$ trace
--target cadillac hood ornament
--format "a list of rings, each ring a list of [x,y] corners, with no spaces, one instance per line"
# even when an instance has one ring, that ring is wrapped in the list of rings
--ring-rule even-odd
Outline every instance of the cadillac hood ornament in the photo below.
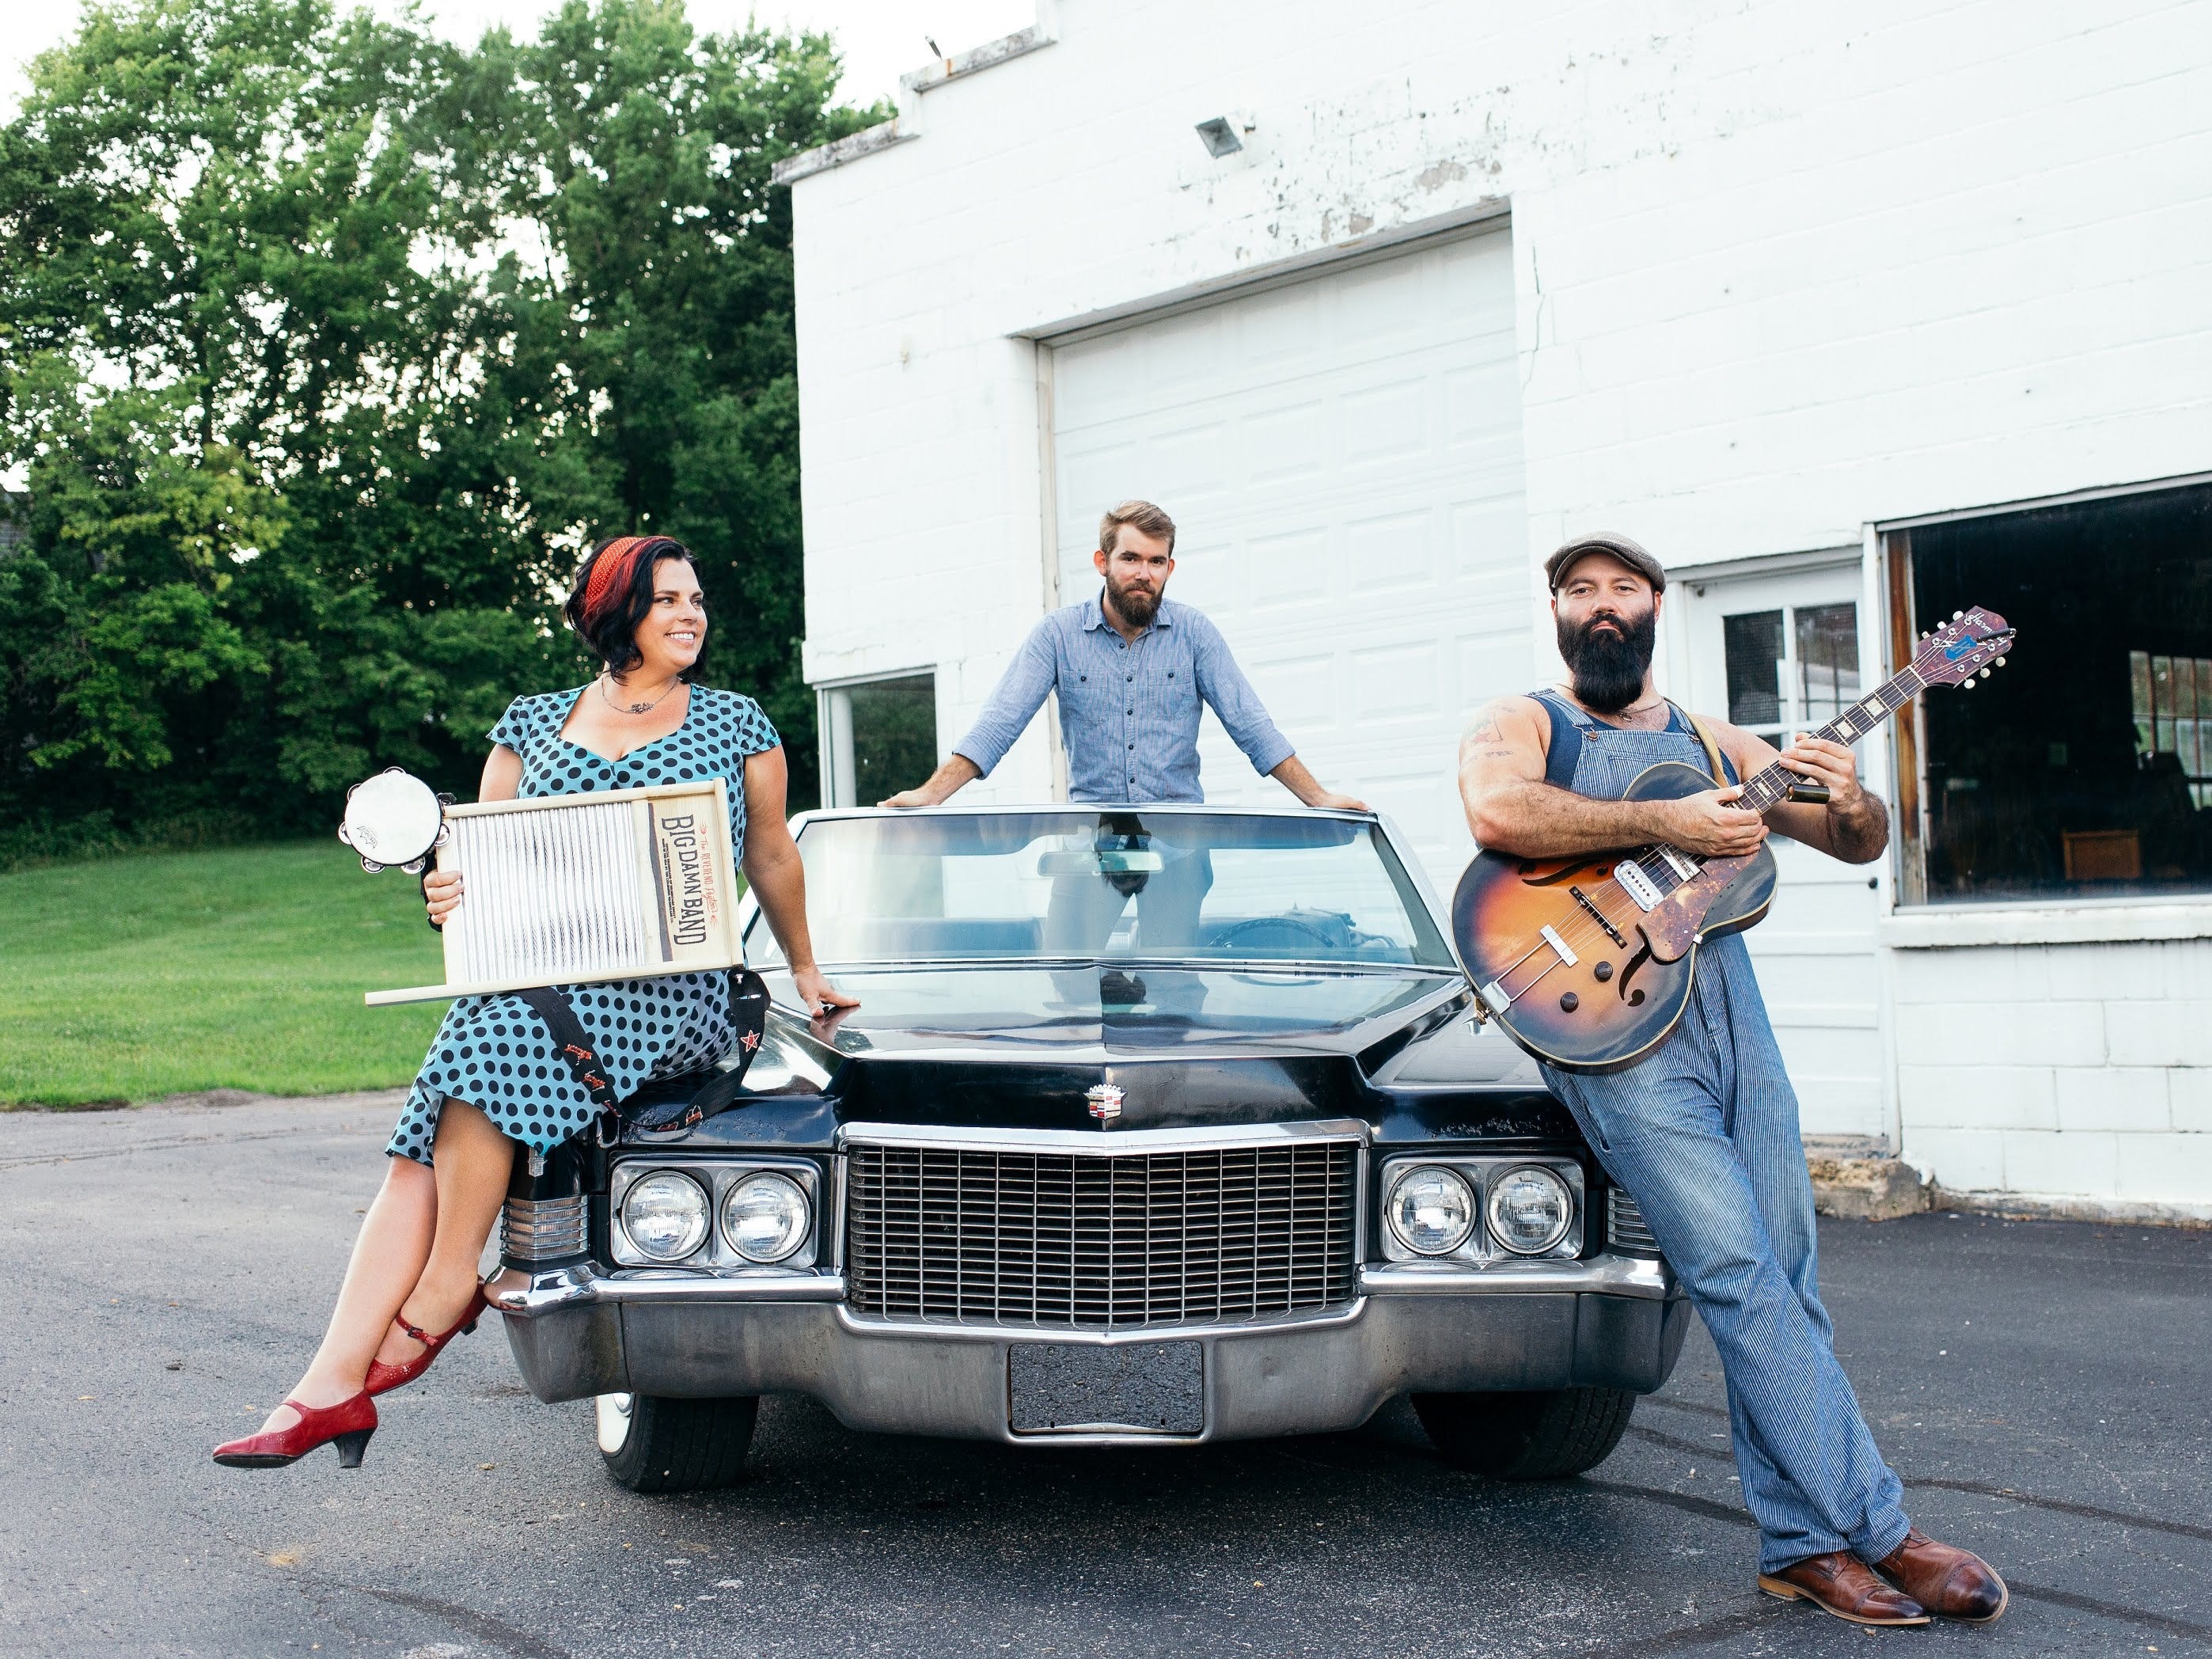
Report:
[[[1099,1084],[1086,1091],[1085,1099],[1090,1115],[1103,1124],[1109,1124],[1121,1116],[1125,1101],[1125,1091],[1120,1086],[1109,1084]]]

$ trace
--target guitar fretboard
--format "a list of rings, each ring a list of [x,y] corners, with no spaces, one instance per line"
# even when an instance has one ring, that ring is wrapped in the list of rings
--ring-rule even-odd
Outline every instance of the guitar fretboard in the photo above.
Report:
[[[1898,672],[1868,696],[1844,710],[1838,718],[1820,726],[1807,735],[1849,744],[1867,734],[1928,686],[1928,683],[1910,665]],[[1778,763],[1771,763],[1746,781],[1737,804],[1748,810],[1763,811],[1782,800],[1790,786],[1802,776]]]

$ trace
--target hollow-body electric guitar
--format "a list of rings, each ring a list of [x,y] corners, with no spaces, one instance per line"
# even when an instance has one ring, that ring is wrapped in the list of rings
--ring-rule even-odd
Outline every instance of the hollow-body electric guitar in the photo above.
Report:
[[[1741,857],[1706,857],[1662,844],[1563,858],[1532,859],[1480,851],[1459,881],[1452,910],[1456,939],[1484,1013],[1531,1054],[1566,1072],[1605,1073],[1633,1064],[1671,1032],[1688,1002],[1698,945],[1707,939],[1750,927],[1765,915],[1777,883],[1774,860],[1765,844]],[[1996,614],[1976,606],[1923,636],[1910,665],[1810,735],[1849,744],[1867,733],[1926,688],[1941,684],[1968,686],[2003,662],[2014,631]],[[1623,796],[1629,800],[1680,799],[1715,787],[1715,781],[1693,765],[1665,761],[1639,773]],[[1764,813],[1806,781],[1776,762],[1745,781],[1738,805]]]

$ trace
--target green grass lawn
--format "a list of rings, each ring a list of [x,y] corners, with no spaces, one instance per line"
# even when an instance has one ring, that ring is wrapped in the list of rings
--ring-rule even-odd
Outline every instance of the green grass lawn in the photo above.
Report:
[[[285,1095],[400,1085],[410,1080],[447,1005],[442,1002],[366,1008],[363,991],[439,982],[444,976],[437,937],[423,923],[416,878],[394,870],[372,877],[337,840],[125,857],[0,874],[0,1103],[65,1105],[228,1087]]]

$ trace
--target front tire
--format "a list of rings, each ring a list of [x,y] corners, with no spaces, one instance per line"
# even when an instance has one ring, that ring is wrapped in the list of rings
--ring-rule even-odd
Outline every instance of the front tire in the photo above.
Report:
[[[1414,1395],[1412,1404],[1433,1443],[1448,1463],[1495,1479],[1524,1480],[1561,1479],[1580,1474],[1597,1466],[1615,1449],[1629,1425],[1637,1396],[1630,1391],[1598,1388],[1577,1388],[1553,1391]]]
[[[725,1487],[739,1483],[757,1418],[757,1396],[712,1399],[681,1399],[612,1393],[597,1397],[598,1446],[613,1479],[632,1491],[645,1493],[700,1491]]]

